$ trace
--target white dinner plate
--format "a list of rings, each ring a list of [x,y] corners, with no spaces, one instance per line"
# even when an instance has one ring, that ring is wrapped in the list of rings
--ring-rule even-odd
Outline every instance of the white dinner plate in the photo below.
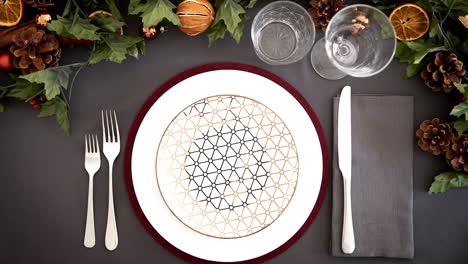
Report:
[[[260,75],[242,70],[222,69],[200,73],[178,82],[165,92],[151,105],[142,119],[130,150],[130,179],[136,200],[145,220],[163,239],[179,250],[199,259],[221,262],[236,262],[254,259],[274,251],[291,239],[304,225],[318,203],[319,192],[323,197],[324,158],[328,160],[328,155],[323,153],[319,135],[309,114],[293,95],[275,82]]]

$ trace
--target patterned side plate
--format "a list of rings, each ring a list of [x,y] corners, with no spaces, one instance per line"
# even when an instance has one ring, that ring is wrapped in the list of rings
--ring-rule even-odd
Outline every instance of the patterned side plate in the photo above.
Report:
[[[280,117],[263,104],[246,97],[220,95],[206,98],[193,103],[176,116],[164,133],[157,155],[157,169],[158,185],[166,203],[176,217],[189,227],[205,235],[223,238],[235,238],[250,235],[265,228],[277,219],[286,208],[294,193],[298,174],[298,159],[296,147],[290,131]]]

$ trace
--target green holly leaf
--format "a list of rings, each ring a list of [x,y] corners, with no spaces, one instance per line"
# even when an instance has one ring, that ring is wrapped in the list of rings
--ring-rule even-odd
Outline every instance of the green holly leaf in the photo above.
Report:
[[[30,82],[44,85],[45,95],[48,100],[50,100],[54,98],[62,92],[63,90],[68,88],[70,78],[84,63],[76,63],[67,65],[49,68],[43,70],[20,76],[19,78],[24,79]]]
[[[410,64],[419,64],[424,58],[429,53],[441,50],[446,50],[445,46],[442,46],[438,44],[434,43],[430,40],[419,39],[414,41],[405,41],[397,43],[397,48],[395,56],[402,62]]]
[[[45,85],[32,82],[26,81],[28,80],[21,79],[17,78],[19,79],[16,79],[16,86],[7,93],[8,98],[9,97],[14,97],[20,100],[26,101],[29,100],[38,95],[43,91],[44,91],[44,86]]]
[[[124,21],[124,19],[116,2],[114,1],[116,0],[105,0],[105,4],[106,3],[108,7],[110,12],[112,13],[112,17],[120,21]]]
[[[129,48],[128,49],[127,51],[129,55],[137,59],[139,58],[139,54],[144,55],[145,55],[145,48],[146,42],[144,41],[140,41],[142,42],[139,42],[135,45]]]
[[[70,124],[68,116],[68,109],[67,105],[61,98],[57,97],[53,99],[42,104],[41,105],[40,113],[39,113],[38,117],[43,117],[56,116],[56,120],[59,125],[65,132],[68,136],[70,133]]]
[[[430,38],[434,38],[437,37],[441,39],[443,38],[442,35],[441,29],[440,27],[438,17],[433,14],[431,18],[431,22],[429,32],[429,36]]]
[[[424,66],[425,65],[419,64],[408,64],[407,68],[406,69],[406,78],[410,78],[413,77],[419,73],[420,71]]]
[[[242,20],[238,25],[234,31],[235,32],[231,32],[231,35],[236,42],[239,43],[241,38],[243,34],[244,27],[244,23]]]
[[[220,0],[222,1],[217,1],[216,5],[217,11],[215,19],[213,24],[217,24],[221,21],[223,21],[227,29],[231,34],[235,32],[238,26],[242,22],[241,15],[246,13],[243,7],[233,0]]]
[[[468,84],[454,83],[454,85],[458,90],[461,93],[466,97],[468,97]]]
[[[431,4],[430,1],[426,0],[420,0],[415,3],[415,4],[423,8],[427,12],[430,14],[431,14],[433,9]],[[400,3],[396,5],[401,5],[401,3]]]
[[[7,108],[7,104],[5,102],[1,101],[0,102],[0,112],[5,112],[6,108]]]
[[[441,50],[446,50],[446,47],[432,42],[433,41],[429,40],[417,39],[419,40],[412,41],[408,41],[402,42],[407,46],[413,51],[412,56],[413,61],[411,62],[414,64],[419,64],[424,58],[429,53]]]
[[[464,102],[459,104],[453,108],[450,114],[451,115],[458,117],[460,117],[463,115],[465,115],[465,120],[468,120],[468,103],[466,102]]]
[[[214,42],[219,39],[224,39],[225,34],[227,29],[226,30],[226,26],[222,20],[215,25],[211,26],[207,34],[209,41],[209,45],[207,46],[211,47]]]
[[[257,1],[258,0],[249,0],[247,6],[246,4],[245,8],[253,8],[255,5]]]
[[[130,0],[129,3],[128,10],[128,14],[133,15],[137,15],[142,12],[144,12],[145,3],[142,2],[142,0]]]
[[[66,17],[67,16],[71,13],[71,9],[73,4],[71,0],[67,0],[67,2],[62,13],[62,17]]]
[[[464,172],[446,172],[438,175],[434,178],[434,182],[431,185],[428,193],[430,194],[437,193],[441,193],[445,192],[449,189],[451,188],[455,188],[468,187],[468,174]]]
[[[176,7],[171,1],[167,0],[149,0],[145,1],[137,0],[131,0],[129,4],[129,14],[138,15],[142,18],[142,21],[145,27],[153,26],[158,24],[165,19],[171,23],[175,25],[179,25],[180,23],[178,16],[173,11]]]
[[[405,43],[406,42],[400,42],[400,40],[397,44],[395,55],[396,59],[397,57],[399,61],[403,63],[407,63],[412,64],[413,60],[414,62],[414,56],[413,58],[414,53],[413,52]]]
[[[120,21],[117,19],[113,17],[108,17],[102,14],[96,14],[98,15],[92,17],[91,19],[91,23],[100,28],[101,30],[109,32],[117,32],[121,27],[125,25],[125,23]]]
[[[97,42],[95,50],[91,53],[90,64],[94,64],[99,62],[103,60],[108,60],[113,62],[120,63],[125,60],[127,55],[130,55],[137,58],[139,52],[144,53],[145,44],[143,39],[139,37],[128,36],[111,33],[107,34],[102,34],[102,41]]]
[[[75,39],[98,40],[99,36],[97,33],[98,27],[92,24],[90,19],[86,18],[84,19],[80,17],[76,12],[72,19],[60,16],[57,16],[57,19],[52,21],[47,27],[47,29],[57,34],[67,38]]]
[[[465,15],[468,14],[468,2],[464,0],[431,0],[429,1],[433,4],[433,8],[440,13],[445,14],[447,14],[449,10],[451,11],[451,15],[456,18],[461,15]]]
[[[462,135],[464,132],[468,130],[468,121],[463,119],[456,120],[453,124],[454,129],[456,130],[458,135]]]

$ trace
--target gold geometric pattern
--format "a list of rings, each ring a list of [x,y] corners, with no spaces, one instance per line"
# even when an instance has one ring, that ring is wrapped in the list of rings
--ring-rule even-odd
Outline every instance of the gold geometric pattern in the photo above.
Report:
[[[174,118],[163,135],[157,152],[156,168],[158,184],[164,200],[174,215],[187,226],[205,235],[221,238],[237,238],[255,233],[265,228],[275,221],[287,207],[295,191],[299,169],[297,150],[292,136],[285,123],[271,109],[256,101],[242,96],[220,95],[206,98],[196,102],[186,108]]]

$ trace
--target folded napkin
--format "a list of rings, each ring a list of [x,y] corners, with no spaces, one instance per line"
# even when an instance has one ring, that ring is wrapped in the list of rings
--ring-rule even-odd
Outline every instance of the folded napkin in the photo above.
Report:
[[[356,247],[353,254],[347,255],[342,252],[341,247],[343,212],[343,187],[342,176],[338,166],[337,139],[338,104],[340,98],[334,98],[334,124],[333,185],[332,231],[331,250],[333,256],[370,257],[414,258],[413,224],[413,145],[414,132],[413,125],[413,96],[352,96],[352,176],[351,198]]]

